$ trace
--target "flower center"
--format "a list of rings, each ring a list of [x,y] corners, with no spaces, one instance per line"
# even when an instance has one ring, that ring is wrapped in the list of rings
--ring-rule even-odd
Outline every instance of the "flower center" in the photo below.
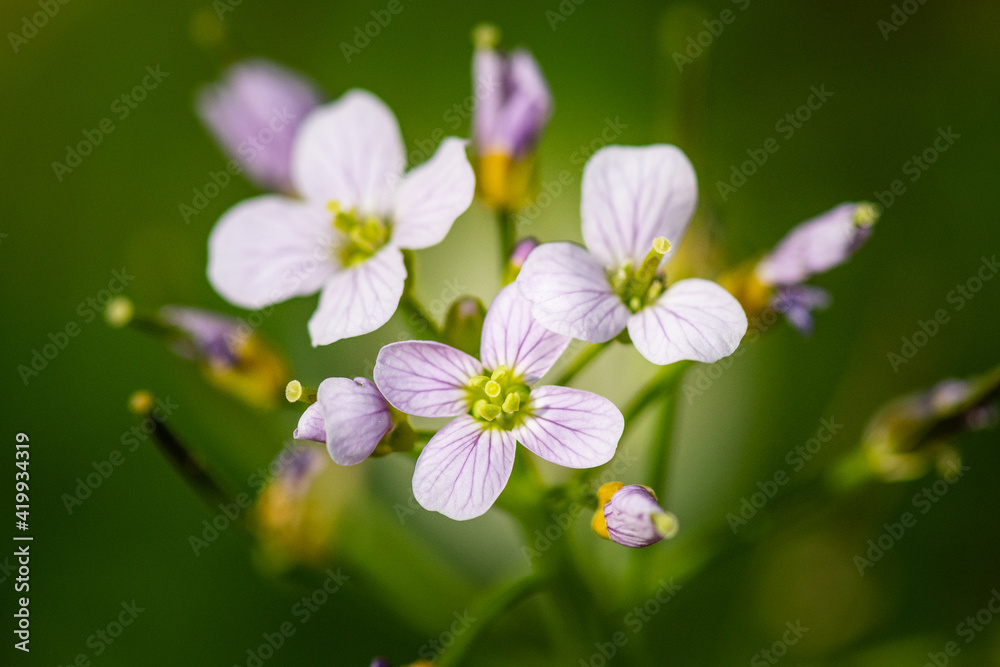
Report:
[[[613,273],[609,272],[608,279],[613,289],[633,314],[657,299],[667,285],[666,275],[658,270],[662,259],[671,249],[671,243],[664,237],[658,237],[653,241],[652,248],[640,266],[635,269],[630,261]]]
[[[505,430],[509,430],[520,424],[530,412],[528,405],[530,390],[519,377],[515,377],[507,366],[500,366],[489,375],[482,375],[471,378],[468,386],[469,414],[485,424]]]
[[[389,241],[390,225],[375,216],[361,216],[355,208],[348,211],[341,210],[339,203],[331,200],[326,206],[333,215],[332,225],[344,235],[344,243],[337,245],[336,251],[344,267],[348,267],[361,263],[372,256]]]

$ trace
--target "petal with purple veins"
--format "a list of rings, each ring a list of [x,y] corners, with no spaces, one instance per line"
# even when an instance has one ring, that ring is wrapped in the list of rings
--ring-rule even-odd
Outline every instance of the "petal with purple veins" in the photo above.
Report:
[[[711,363],[734,353],[747,330],[747,318],[738,301],[719,285],[703,279],[689,279],[675,283],[654,302],[631,316],[628,323],[629,334],[637,350],[648,360],[660,366],[686,359]]]
[[[586,249],[571,243],[548,243],[535,248],[528,257],[516,280],[522,295],[532,303],[532,312],[535,318],[551,331],[595,343],[601,343],[612,339],[625,328],[629,311],[613,291],[602,266]]]
[[[315,293],[330,277],[336,268],[336,262],[332,254],[333,232],[329,213],[320,207],[273,195],[266,195],[247,200],[229,209],[212,230],[209,240],[208,279],[216,291],[231,303],[249,309],[258,309],[290,298]]]
[[[636,269],[650,251],[654,238],[665,237],[675,248],[679,245],[697,204],[697,183],[693,166],[681,150],[672,145],[654,145],[642,147],[608,146],[597,151],[586,163],[583,176],[581,212],[584,239],[589,250],[609,270],[618,270],[629,260]]]
[[[513,430],[515,438],[528,449],[545,460],[568,468],[589,468],[607,463],[614,455],[624,428],[624,418],[616,406],[610,401],[596,394],[576,389],[557,386],[545,386],[531,390],[528,407],[530,411],[522,423]]]
[[[468,411],[468,389],[470,379],[484,371],[480,362],[467,354],[442,343],[427,341],[403,341],[384,346],[379,352],[374,369],[374,377],[376,385],[389,402],[397,409],[408,414],[425,417],[444,417],[460,415]]]
[[[466,414],[454,420],[435,435],[424,448],[417,461],[412,482],[415,499],[426,509],[439,512],[455,520],[465,520],[477,517],[489,510],[506,485],[512,471],[516,445],[511,432],[487,427]]]
[[[364,378],[328,378],[320,384],[317,395],[317,403],[309,408],[318,406],[325,426],[325,442],[332,459],[339,465],[355,465],[369,457],[385,434],[391,429],[393,424],[388,404],[373,382]]]
[[[393,215],[393,242],[400,247],[411,249],[420,249],[436,245],[444,239],[456,219],[470,206],[475,193],[475,175],[465,153],[465,140],[450,137],[443,141],[431,159],[407,173],[400,184],[396,196]]]
[[[542,377],[558,359],[570,342],[570,338],[553,332],[546,328],[532,316],[532,304],[522,296],[517,285],[508,285],[496,296],[487,313],[483,326],[481,357],[484,367],[494,369],[502,365],[512,369],[513,375],[521,378],[526,384],[532,384]]]
[[[336,272],[324,285],[317,309],[307,323],[313,346],[326,345],[341,339],[362,335],[376,330],[386,323],[396,310],[403,291],[406,274],[402,252],[392,245],[384,247],[373,256],[353,266]]]

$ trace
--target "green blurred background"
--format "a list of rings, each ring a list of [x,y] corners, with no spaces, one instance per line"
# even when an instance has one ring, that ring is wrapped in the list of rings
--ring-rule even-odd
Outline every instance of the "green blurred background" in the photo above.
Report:
[[[672,479],[661,498],[681,519],[682,535],[649,562],[651,581],[684,573],[685,536],[722,526],[730,513],[829,417],[844,428],[795,479],[804,483],[857,441],[871,412],[884,401],[941,379],[977,373],[1000,361],[1000,281],[989,282],[958,312],[945,296],[1000,249],[996,200],[1000,138],[1000,5],[992,1],[909,3],[918,10],[886,39],[877,24],[894,13],[891,2],[561,2],[411,2],[349,63],[339,47],[386,2],[247,2],[225,11],[223,24],[242,54],[267,56],[309,74],[334,97],[353,86],[373,90],[396,112],[410,151],[449,125],[447,111],[470,96],[471,27],[486,19],[502,27],[505,43],[527,45],[538,59],[554,92],[556,111],[540,150],[543,183],[569,170],[572,180],[526,231],[547,240],[579,238],[579,174],[608,121],[623,125],[617,144],[678,143],[692,158],[701,182],[700,224],[716,223],[726,255],[733,263],[766,251],[793,225],[842,201],[870,199],[901,178],[907,189],[884,214],[870,243],[848,264],[815,281],[835,295],[810,339],[779,323],[697,396],[682,399]],[[257,192],[237,178],[186,224],[179,211],[226,161],[193,115],[193,91],[219,74],[219,63],[190,37],[193,14],[212,6],[197,2],[145,3],[76,0],[65,5],[24,44],[0,48],[2,191],[3,416],[7,455],[0,488],[12,514],[13,434],[30,434],[32,487],[31,655],[12,650],[13,577],[2,571],[5,664],[69,665],[81,652],[99,665],[246,665],[248,651],[288,619],[293,605],[314,586],[261,573],[248,542],[230,529],[196,558],[187,541],[213,516],[150,445],[141,446],[70,515],[61,498],[113,451],[136,421],[125,405],[133,389],[147,388],[178,405],[169,421],[237,490],[288,441],[296,410],[259,413],[215,392],[157,341],[86,319],[86,305],[124,267],[134,278],[126,290],[142,310],[176,302],[240,314],[214,294],[205,277],[207,235],[225,208]],[[798,516],[755,545],[742,545],[691,582],[641,630],[662,665],[747,665],[796,621],[811,629],[780,661],[789,665],[920,665],[951,640],[963,649],[950,665],[1000,664],[1000,618],[965,645],[955,625],[982,608],[1000,583],[996,432],[963,439],[968,473],[862,578],[852,562],[932,479],[871,489],[834,513]],[[502,513],[460,525],[421,511],[396,519],[408,499],[409,458],[366,462],[367,488],[347,510],[372,556],[341,589],[265,665],[364,665],[379,653],[399,664],[411,661],[487,588],[527,567]],[[430,304],[454,284],[487,300],[496,293],[495,238],[489,212],[477,201],[441,246],[419,253],[419,294]],[[379,346],[406,333],[397,319],[369,337],[312,350],[304,327],[316,298],[280,304],[260,329],[287,352],[295,376],[313,385],[328,376],[368,374]],[[470,664],[579,664],[574,657],[547,662],[544,634],[513,615],[488,633]],[[598,389],[621,405],[652,371],[634,351],[617,349],[587,371],[579,386]],[[581,516],[574,536],[597,587],[621,568],[623,550],[592,538]],[[50,165],[107,116],[115,130],[60,183]],[[886,357],[941,307],[952,317],[913,359],[894,371]],[[723,202],[716,184],[771,136],[781,149]],[[39,375],[24,383],[17,369],[71,321],[82,330]],[[100,656],[87,639],[134,599],[145,611]],[[672,56],[728,8],[736,18],[680,73]],[[170,74],[123,120],[110,109],[115,99],[141,82],[148,65]],[[903,164],[932,145],[940,127],[961,136],[916,182]],[[774,125],[805,102],[813,85],[834,95],[787,139]],[[37,2],[5,0],[0,24],[5,33],[21,31]],[[622,448],[640,450],[648,444],[639,430]]]

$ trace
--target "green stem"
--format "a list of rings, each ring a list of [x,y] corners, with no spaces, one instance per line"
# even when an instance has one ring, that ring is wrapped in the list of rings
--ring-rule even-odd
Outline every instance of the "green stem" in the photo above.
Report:
[[[407,314],[406,322],[415,336],[440,342],[442,338],[442,333],[432,318],[426,311],[415,296],[410,290],[406,290],[400,300],[400,309]]]
[[[553,384],[565,386],[578,374],[583,370],[606,349],[609,347],[612,341],[598,344],[590,344],[572,361],[570,365]]]
[[[501,265],[502,269],[505,267],[513,251],[514,246],[516,242],[516,227],[513,212],[501,209],[496,212],[496,218],[500,244]]]
[[[469,651],[486,631],[501,617],[526,599],[541,591],[547,582],[547,578],[538,574],[531,574],[503,586],[495,595],[485,602],[484,606],[474,615],[475,621],[464,634],[458,635],[454,644],[440,656],[435,664],[439,667],[455,667],[461,664]]]
[[[658,436],[651,444],[648,451],[647,481],[650,487],[656,490],[664,482],[669,464],[673,441],[673,433],[676,414],[676,394],[674,390],[681,374],[677,373],[659,387],[663,398],[658,429]]]

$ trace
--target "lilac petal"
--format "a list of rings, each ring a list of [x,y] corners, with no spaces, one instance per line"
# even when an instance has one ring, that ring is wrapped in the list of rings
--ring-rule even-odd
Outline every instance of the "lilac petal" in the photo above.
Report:
[[[701,279],[687,279],[674,284],[655,302],[632,315],[628,323],[628,330],[636,349],[647,359],[655,364],[664,365],[685,359],[712,363],[735,352],[748,327],[747,317],[738,301],[716,283]]]
[[[514,376],[519,377],[527,384],[532,384],[542,377],[558,359],[570,342],[569,337],[554,333],[543,326],[531,315],[532,304],[520,294],[519,286],[511,284],[504,288],[495,298],[488,311],[484,321],[481,346],[481,359],[486,368],[493,370],[503,365],[511,369]]]
[[[697,183],[693,166],[681,150],[672,145],[655,145],[643,147],[608,146],[599,150],[585,164],[582,186],[582,203],[583,237],[588,248],[608,269],[617,270],[628,260],[637,268],[650,251],[655,237],[665,237],[676,248],[680,243],[697,203]]]
[[[813,322],[812,311],[818,309],[826,309],[831,301],[829,293],[825,289],[807,285],[791,285],[778,287],[770,302],[771,307],[776,311],[784,314],[786,318],[801,334],[808,335],[813,331]]]
[[[356,208],[362,216],[386,217],[390,212],[392,196],[405,167],[405,149],[397,122],[391,110],[376,96],[364,90],[353,90],[346,93],[336,102],[319,107],[304,122],[297,136],[293,153],[293,180],[299,191],[308,199],[325,204],[334,200],[344,212]]]
[[[487,147],[486,153],[499,151],[516,158],[522,157],[533,149],[552,112],[552,96],[541,70],[532,55],[526,49],[517,49],[506,58],[505,87],[505,98],[492,130],[492,145]]]
[[[757,265],[756,272],[758,278],[767,285],[788,285],[800,283],[814,275],[828,270],[846,261],[861,246],[871,233],[871,226],[856,224],[855,217],[860,205],[856,203],[844,203],[818,216],[798,225]]]
[[[265,59],[253,59],[237,63],[229,68],[219,82],[205,87],[197,94],[196,109],[199,116],[228,156],[242,166],[250,179],[267,189],[291,193],[291,157],[294,138],[301,122],[321,102],[321,96],[313,82],[294,71]]]
[[[216,291],[233,304],[250,309],[255,309],[318,291],[334,272],[337,264],[332,254],[333,232],[329,213],[322,208],[274,195],[266,195],[247,200],[229,209],[216,224],[209,237],[208,279]]]
[[[517,440],[533,453],[548,461],[568,468],[589,468],[604,464],[613,457],[624,428],[624,419],[620,411],[610,400],[589,392],[560,386],[545,386],[532,390],[529,398],[530,415],[512,431]]]
[[[425,417],[445,417],[461,415],[469,410],[467,389],[471,378],[483,373],[483,368],[479,361],[465,353],[442,343],[427,341],[404,341],[383,346],[378,355],[374,369],[375,383],[386,398],[396,409],[408,414]]]
[[[293,438],[301,440],[308,440],[326,444],[327,438],[325,423],[321,409],[318,403],[314,403],[307,407],[300,417],[296,428],[293,432]]]
[[[340,465],[354,465],[368,458],[393,424],[388,404],[373,382],[364,378],[328,378],[319,385],[316,405],[320,407],[325,426],[326,436],[324,441],[334,462]]]
[[[491,507],[506,485],[512,471],[516,446],[512,432],[493,428],[484,428],[484,424],[467,415],[458,417],[438,432],[423,449],[416,464],[412,482],[415,499],[426,509],[439,512],[455,520],[467,520],[484,514]]]
[[[494,130],[504,97],[504,87],[503,83],[505,66],[502,56],[493,48],[476,48],[473,60],[473,83],[474,93],[473,136],[476,154],[486,155],[494,143]]]
[[[614,541],[628,547],[644,547],[660,541],[663,537],[657,530],[652,518],[654,514],[666,513],[658,504],[655,498],[646,488],[636,485],[628,485],[616,492],[604,508],[604,513],[609,537]]]
[[[430,160],[406,174],[397,191],[393,217],[393,242],[400,247],[411,249],[420,249],[436,245],[444,239],[456,218],[470,206],[475,193],[475,174],[465,154],[465,140],[449,137],[442,142],[435,154]]]
[[[336,272],[327,282],[323,289],[317,309],[309,321],[308,326],[313,346],[326,345],[341,339],[362,335],[374,331],[386,323],[396,310],[403,291],[406,273],[402,254],[398,248],[390,245],[383,248],[370,258],[349,268]]]
[[[625,328],[629,312],[610,286],[604,269],[587,250],[571,243],[547,243],[538,247],[529,255],[516,280],[522,295],[532,303],[532,312],[535,318],[551,331],[595,343],[610,341]]]

